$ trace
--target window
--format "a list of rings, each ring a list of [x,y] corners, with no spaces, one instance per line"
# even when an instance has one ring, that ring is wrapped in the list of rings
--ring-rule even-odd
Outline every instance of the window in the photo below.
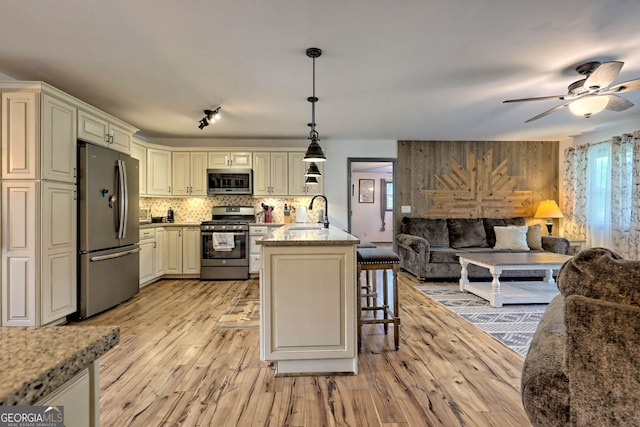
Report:
[[[386,181],[385,184],[385,191],[386,189],[385,196],[386,194],[385,203],[385,210],[388,211],[392,211],[393,209],[393,182],[391,181]]]

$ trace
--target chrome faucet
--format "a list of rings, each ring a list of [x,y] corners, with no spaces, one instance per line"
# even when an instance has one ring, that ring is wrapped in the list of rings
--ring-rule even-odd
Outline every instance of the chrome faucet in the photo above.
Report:
[[[328,211],[328,202],[326,196],[322,195],[323,194],[318,194],[313,196],[310,203],[308,208],[309,210],[313,210],[313,206],[314,200],[318,197],[322,197],[320,198],[324,199],[325,205],[323,220],[324,229],[325,228],[329,228]]]

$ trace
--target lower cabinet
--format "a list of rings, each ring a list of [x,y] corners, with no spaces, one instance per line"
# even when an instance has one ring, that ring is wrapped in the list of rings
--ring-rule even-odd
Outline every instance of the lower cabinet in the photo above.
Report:
[[[259,274],[261,267],[261,246],[256,243],[256,241],[267,235],[275,229],[280,227],[283,225],[270,225],[260,224],[258,225],[250,225],[249,230],[249,258],[250,256],[249,270],[250,274]]]
[[[84,427],[95,426],[99,426],[99,363],[97,359],[90,365],[60,387],[52,393],[44,397],[34,404],[41,406],[64,406],[64,422],[65,426],[80,426]]]
[[[154,278],[157,278],[165,274],[165,269],[167,254],[167,235],[165,227],[158,227],[155,229],[156,233],[156,242],[155,263]]]
[[[2,182],[2,235],[1,243],[2,273],[1,326],[40,326],[64,320],[67,315],[76,311],[77,304],[76,281],[76,193],[74,184],[43,181],[14,180]]]
[[[140,229],[140,233],[139,276],[139,284],[142,285],[147,284],[155,278],[156,262],[156,253],[157,249],[156,244],[156,230],[153,228]]]
[[[166,227],[166,263],[164,269],[164,274],[169,275],[177,275],[184,274],[192,275],[199,274],[200,270],[200,231],[199,227]]]

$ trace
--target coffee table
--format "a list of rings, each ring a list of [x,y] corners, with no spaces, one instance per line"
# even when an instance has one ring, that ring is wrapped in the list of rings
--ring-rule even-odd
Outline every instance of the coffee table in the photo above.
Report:
[[[492,307],[501,307],[505,304],[540,303],[549,303],[559,292],[553,276],[553,270],[559,269],[571,256],[547,252],[499,253],[487,253],[459,252],[457,256],[462,267],[460,283],[460,290],[469,292],[489,301]],[[518,281],[500,282],[500,275],[507,270],[545,270],[545,278],[541,281]],[[493,278],[492,282],[470,282],[468,278],[468,268],[469,263],[489,269]]]

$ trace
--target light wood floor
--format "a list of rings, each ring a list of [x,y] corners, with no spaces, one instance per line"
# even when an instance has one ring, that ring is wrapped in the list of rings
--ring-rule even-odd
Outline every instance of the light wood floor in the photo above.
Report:
[[[164,280],[144,288],[133,300],[80,324],[120,325],[121,343],[102,357],[100,362],[101,418],[102,426],[378,426],[530,426],[520,402],[520,376],[523,358],[494,339],[426,297],[413,287],[418,284],[412,276],[400,273],[401,333],[400,351],[393,350],[393,335],[384,336],[381,325],[365,325],[358,375],[328,376],[276,377],[268,364],[259,360],[259,329],[213,329],[233,297],[245,298],[258,297],[258,280],[232,281]]]

